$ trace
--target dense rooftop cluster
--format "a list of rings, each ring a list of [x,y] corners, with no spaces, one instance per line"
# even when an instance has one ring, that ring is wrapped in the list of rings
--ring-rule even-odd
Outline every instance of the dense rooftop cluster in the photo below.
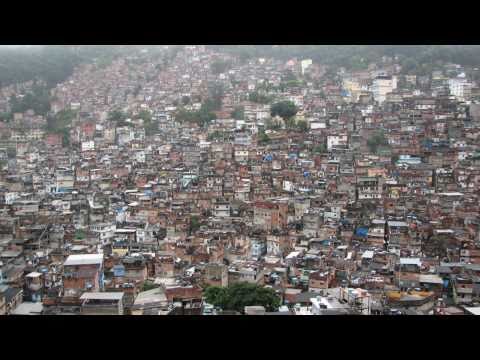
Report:
[[[76,67],[71,77],[50,90],[49,111],[40,115],[32,109],[13,113],[11,99],[21,99],[41,84],[32,81],[0,88],[0,113],[12,113],[10,121],[0,121],[0,314],[293,314],[302,315],[347,314],[480,314],[480,224],[479,213],[480,165],[480,87],[461,65],[449,64],[425,77],[407,74],[393,57],[385,57],[358,72],[343,68],[333,75],[326,66],[309,59],[242,58],[203,46],[182,46],[152,52],[146,49],[118,57],[109,64],[84,63]]]

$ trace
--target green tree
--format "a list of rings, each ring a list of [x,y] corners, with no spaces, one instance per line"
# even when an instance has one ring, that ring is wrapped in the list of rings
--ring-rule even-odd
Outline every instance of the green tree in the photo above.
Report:
[[[368,64],[368,63],[362,56],[358,55],[351,56],[348,62],[349,68],[353,70],[363,70],[367,68]]]
[[[397,164],[396,163],[399,159],[399,155],[395,154],[391,156],[391,164],[393,165]]]
[[[290,119],[294,117],[298,111],[298,109],[293,102],[286,100],[288,101],[284,101],[278,102],[276,103],[271,106],[271,115],[272,117],[279,116],[283,119],[285,120]]]
[[[190,104],[191,100],[189,96],[182,96],[181,103],[182,101],[182,105],[185,105],[183,106]]]
[[[152,116],[150,111],[146,110],[141,110],[138,115],[138,118],[142,119],[144,122],[148,122],[152,121]]]
[[[213,109],[215,106],[211,99],[207,99],[201,106],[200,110],[196,111],[188,111],[182,108],[177,111],[175,118],[176,121],[183,123],[195,123],[201,126],[206,126],[213,120],[217,118],[214,112],[213,114]]]
[[[206,302],[215,306],[226,310],[227,305],[228,301],[228,293],[227,288],[220,287],[216,286],[209,286],[204,290],[204,294]]]
[[[224,88],[222,84],[216,83],[210,86],[209,87],[209,98],[204,102],[204,106],[209,106],[206,108],[210,111],[213,111],[220,110],[222,106],[222,102],[224,95]]]
[[[85,237],[85,232],[82,230],[80,229],[75,232],[75,239],[80,240],[84,239]]]
[[[264,306],[267,311],[277,311],[279,306],[281,305],[281,301],[273,289],[260,286],[259,285],[245,282],[236,283],[225,288],[213,286],[206,288],[204,293],[207,302],[224,310],[233,310],[243,313],[245,306]]]
[[[265,104],[267,104],[271,102],[272,101],[271,97],[268,96],[264,94],[260,93],[256,91],[252,91],[254,92],[249,93],[248,97],[249,101],[256,103]]]
[[[175,121],[182,123],[187,122],[193,122],[193,112],[188,111],[182,108],[178,110],[175,115]]]
[[[134,88],[133,93],[133,94],[135,97],[138,96],[139,92],[141,91],[142,87],[141,85],[138,85]]]
[[[142,287],[142,291],[146,291],[151,290],[158,287],[157,285],[156,285],[151,281],[148,280],[144,282]]]
[[[407,73],[407,74],[411,73],[415,73],[419,67],[419,65],[417,61],[413,58],[408,57],[410,58],[405,58],[404,61],[401,62],[402,70],[403,73]]]
[[[16,148],[14,147],[8,147],[7,150],[7,154],[8,158],[10,158],[11,159],[16,157]]]
[[[302,85],[302,83],[301,81],[296,79],[297,80],[291,80],[283,82],[281,82],[279,86],[281,91],[284,91],[285,89],[298,87]]]
[[[70,144],[70,130],[67,128],[64,129],[63,128],[61,132],[62,136],[62,143],[64,147],[68,147]]]
[[[266,144],[270,142],[271,140],[269,136],[263,131],[259,131],[258,138],[259,143],[264,144]]]
[[[190,234],[195,233],[200,227],[200,222],[198,216],[192,216],[190,220],[190,225],[189,230]]]
[[[32,91],[26,93],[23,98],[19,99],[15,96],[12,96],[10,99],[11,113],[22,113],[28,110],[33,110],[36,114],[45,116],[50,110],[50,95],[48,89],[44,86],[35,85],[37,86],[33,86]]]
[[[135,50],[131,47],[119,46],[110,46],[87,45],[83,46],[46,46],[30,48],[0,49],[0,83],[4,86],[15,83],[20,83],[33,80],[38,83],[42,82],[48,89],[65,80],[70,76],[77,65],[84,63],[96,63],[98,66],[103,64],[108,65],[114,59],[121,54],[125,54]]]
[[[203,101],[201,105],[200,111],[208,112],[212,112],[218,110],[217,104],[215,102],[212,98],[208,98]]]
[[[47,120],[46,131],[49,133],[60,133],[64,134],[68,132],[68,130],[71,125],[73,120],[76,116],[76,111],[69,109],[65,109],[60,111],[52,117],[51,115],[47,116]]]
[[[268,92],[272,89],[273,85],[267,80],[269,79],[264,79],[262,83],[258,85],[257,89],[260,90],[267,92]]]
[[[63,146],[70,146],[70,129],[73,119],[76,117],[77,113],[76,111],[69,109],[63,109],[53,116],[48,114],[47,119],[46,132],[52,134],[58,134],[62,135]]]
[[[107,118],[108,120],[113,122],[117,124],[115,125],[119,127],[128,126],[133,126],[133,125],[125,120],[129,117],[126,113],[121,110],[117,109],[110,111]]]
[[[236,120],[243,120],[244,118],[244,107],[242,106],[238,106],[234,108],[234,109],[231,113],[232,118]]]
[[[212,62],[210,67],[213,74],[221,74],[226,72],[230,66],[230,62],[228,61],[221,60],[217,60],[213,62]]]
[[[291,117],[293,118],[288,118],[284,119],[285,125],[286,128],[291,130],[296,128],[296,123],[295,118]]]
[[[6,112],[2,112],[1,114],[0,112],[0,121],[5,122],[10,122],[13,118],[13,114],[11,112],[7,113]]]
[[[268,118],[264,120],[264,125],[265,129],[272,130],[278,130],[282,128],[280,121],[275,120],[271,118]]]
[[[137,117],[143,120],[143,123],[145,131],[146,136],[150,136],[155,135],[158,131],[158,123],[152,120],[152,116],[149,110],[142,110]]]
[[[299,120],[296,124],[296,128],[301,132],[307,132],[309,130],[309,126],[308,122],[303,120]]]
[[[284,74],[282,78],[282,80],[279,86],[281,91],[283,91],[287,88],[297,87],[301,85],[301,82],[295,75],[291,70],[287,70]]]
[[[202,108],[197,112],[193,114],[195,114],[195,122],[200,126],[208,126],[209,123],[215,119],[216,119],[216,115],[212,112],[206,109]]]
[[[229,136],[222,131],[216,130],[214,132],[208,135],[207,140],[211,141],[217,139],[224,139]]]
[[[325,153],[327,149],[325,144],[322,143],[322,144],[317,145],[314,150],[314,152],[320,154]]]
[[[118,109],[116,109],[111,111],[110,111],[107,118],[108,118],[109,121],[117,122],[124,121],[127,117],[127,115],[122,111]]]
[[[378,131],[373,134],[373,135],[369,137],[367,141],[367,145],[369,148],[370,152],[375,153],[377,153],[379,147],[383,145],[387,145],[389,143],[388,142],[383,131]]]
[[[295,81],[293,82],[297,81],[297,77],[295,75],[291,70],[287,70],[284,74],[282,78],[282,81],[284,82]]]
[[[448,240],[445,236],[439,235],[429,235],[426,239],[422,241],[422,251],[429,256],[436,257],[438,256],[441,259],[447,256]]]
[[[239,60],[240,64],[245,64],[248,60],[252,58],[252,54],[247,51],[243,51],[241,52],[240,52],[238,56],[239,56]]]

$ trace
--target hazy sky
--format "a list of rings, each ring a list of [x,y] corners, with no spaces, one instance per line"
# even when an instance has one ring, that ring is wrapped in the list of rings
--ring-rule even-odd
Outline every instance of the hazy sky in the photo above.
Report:
[[[38,47],[43,45],[0,45],[0,49],[3,48],[11,48],[28,47]]]

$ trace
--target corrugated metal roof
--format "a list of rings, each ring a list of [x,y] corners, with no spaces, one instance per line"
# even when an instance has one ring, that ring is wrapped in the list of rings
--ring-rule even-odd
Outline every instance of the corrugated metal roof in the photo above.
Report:
[[[77,254],[75,255],[70,255],[64,263],[64,266],[82,265],[93,264],[102,264],[103,262],[103,254]]]
[[[424,283],[439,284],[443,284],[443,281],[441,277],[437,275],[433,274],[420,274],[419,277],[419,282]]]
[[[120,300],[123,298],[124,294],[123,292],[84,292],[80,298],[82,300],[88,299],[99,300]]]
[[[420,258],[400,258],[400,264],[403,265],[416,265],[421,266],[421,262]]]

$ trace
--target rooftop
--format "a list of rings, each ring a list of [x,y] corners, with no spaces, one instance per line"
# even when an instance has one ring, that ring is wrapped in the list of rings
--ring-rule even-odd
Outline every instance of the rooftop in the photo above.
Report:
[[[469,314],[474,315],[480,315],[480,306],[476,306],[478,307],[466,307],[464,308]]]
[[[421,266],[421,262],[420,258],[400,258],[400,264],[403,265],[416,265],[420,267]]]
[[[103,254],[77,254],[75,255],[70,255],[66,260],[64,263],[64,266],[87,265],[94,264],[98,264],[98,265],[103,263]]]
[[[23,302],[14,310],[10,313],[13,315],[40,315],[43,309],[43,304],[40,302]]]
[[[124,293],[122,292],[84,292],[80,298],[82,300],[87,300],[85,299],[94,300],[120,300],[124,297]]]

